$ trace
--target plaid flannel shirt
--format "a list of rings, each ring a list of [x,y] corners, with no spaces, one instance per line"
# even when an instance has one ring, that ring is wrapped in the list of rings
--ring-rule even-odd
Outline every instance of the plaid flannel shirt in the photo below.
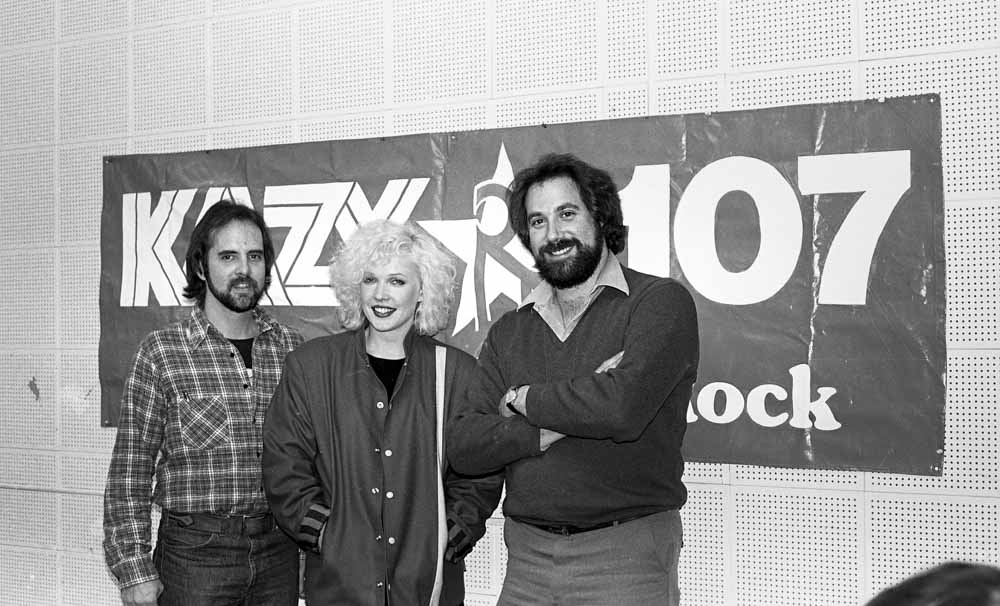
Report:
[[[252,349],[253,370],[247,370],[237,349],[206,318],[202,309],[195,307],[190,318],[149,334],[140,345],[123,392],[117,437],[112,455],[104,499],[104,547],[106,560],[122,588],[159,578],[151,560],[151,501],[166,509],[182,512],[245,515],[269,510],[261,481],[260,460],[264,415],[277,386],[286,354],[302,342],[302,337],[256,309],[254,314],[260,330]]]

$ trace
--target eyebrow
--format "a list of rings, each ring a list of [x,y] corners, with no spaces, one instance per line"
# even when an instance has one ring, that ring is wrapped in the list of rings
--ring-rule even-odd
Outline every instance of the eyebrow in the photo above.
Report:
[[[232,254],[239,254],[240,251],[233,249],[224,249],[216,252],[217,255]],[[248,255],[249,254],[259,254],[264,255],[264,249],[251,249],[246,251]]]
[[[566,202],[559,205],[555,208],[555,212],[559,212],[568,209],[580,210],[581,206],[574,202]],[[544,213],[537,211],[527,214],[528,219],[538,216],[544,216]]]

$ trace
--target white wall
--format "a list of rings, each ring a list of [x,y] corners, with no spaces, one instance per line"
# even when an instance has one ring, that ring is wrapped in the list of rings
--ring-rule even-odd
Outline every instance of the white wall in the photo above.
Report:
[[[116,604],[117,595],[102,562],[100,498],[114,430],[100,428],[97,370],[101,155],[184,150],[707,111],[936,92],[942,94],[948,302],[948,389],[945,466],[942,478],[692,464],[686,478],[692,495],[683,512],[687,538],[681,570],[685,604],[859,604],[881,587],[940,560],[956,558],[1000,564],[1000,116],[1000,10],[995,0],[409,0],[292,1],[240,0],[4,0],[0,8],[0,247],[8,279],[0,311],[0,604]],[[492,604],[502,578],[504,555],[498,518],[470,561],[470,604]]]

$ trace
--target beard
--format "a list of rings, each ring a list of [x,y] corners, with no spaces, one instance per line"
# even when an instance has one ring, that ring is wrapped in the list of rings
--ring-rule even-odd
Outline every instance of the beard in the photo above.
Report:
[[[226,308],[237,313],[242,313],[254,309],[264,294],[264,288],[255,280],[248,276],[239,276],[230,281],[225,291],[219,290],[206,270],[205,281],[208,289],[217,300]],[[251,292],[245,294],[235,294],[233,290],[235,286],[242,282],[248,283]]]
[[[534,255],[537,269],[541,278],[555,288],[560,289],[570,288],[583,283],[591,276],[596,269],[600,261],[602,250],[599,245],[586,245],[576,238],[566,238],[546,244],[539,249],[538,253]],[[547,260],[545,254],[571,245],[576,247],[575,253],[567,258],[556,261]]]

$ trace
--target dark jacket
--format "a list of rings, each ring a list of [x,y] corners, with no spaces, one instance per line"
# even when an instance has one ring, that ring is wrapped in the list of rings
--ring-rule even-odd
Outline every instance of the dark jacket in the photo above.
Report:
[[[411,332],[405,341],[406,360],[390,399],[368,361],[362,329],[307,342],[287,357],[283,376],[270,406],[264,427],[263,478],[270,506],[280,526],[306,550],[305,596],[313,604],[383,605],[387,585],[391,604],[408,605],[429,604],[441,555],[438,548],[439,518],[437,488],[440,469],[436,452],[435,340]],[[461,555],[485,533],[485,523],[500,499],[502,476],[460,477],[449,468],[444,479],[445,506],[451,544]],[[474,369],[475,359],[459,350],[448,346],[445,399],[447,406],[464,391]],[[454,586],[441,594],[456,595]]]

